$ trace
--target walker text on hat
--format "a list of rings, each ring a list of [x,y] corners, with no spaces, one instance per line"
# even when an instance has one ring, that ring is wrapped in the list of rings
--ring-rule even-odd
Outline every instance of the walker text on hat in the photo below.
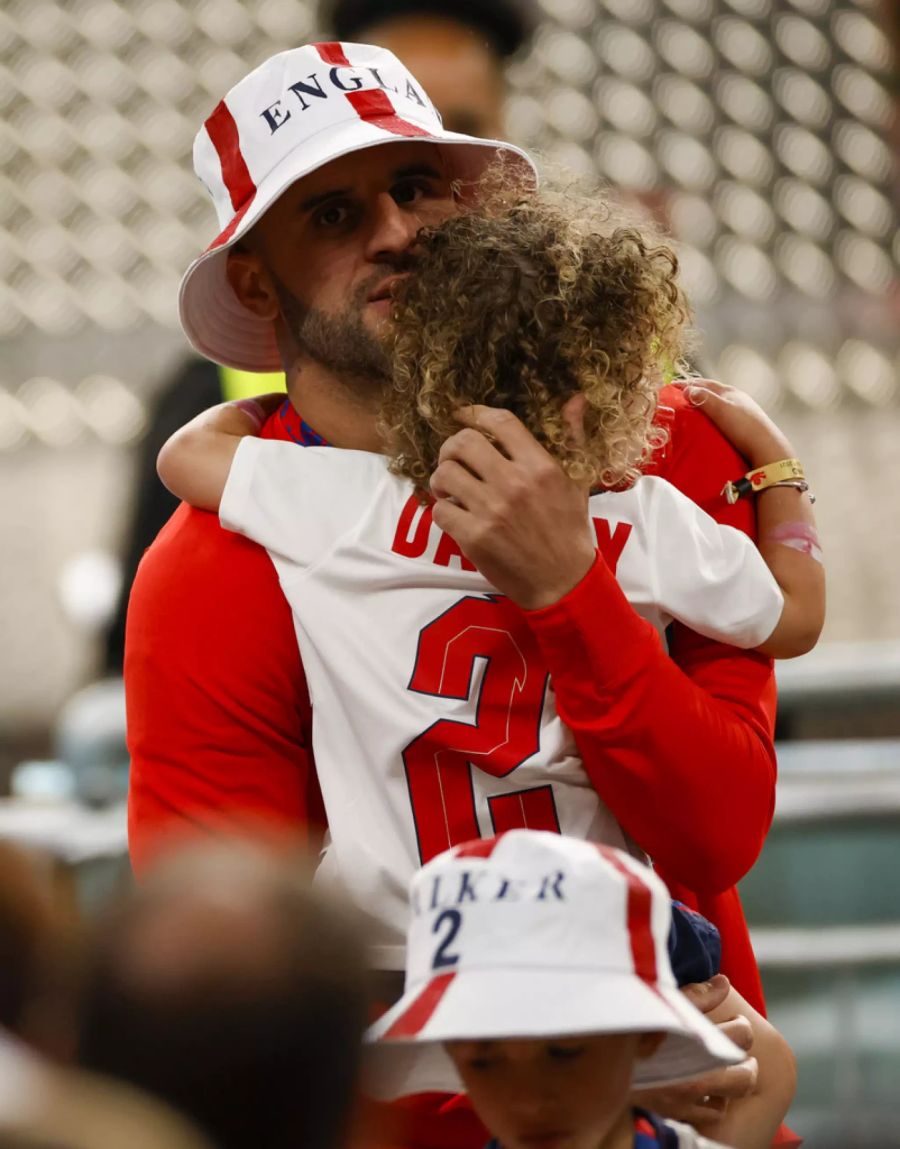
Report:
[[[465,903],[485,902],[566,901],[566,896],[562,887],[566,874],[558,870],[537,877],[513,878],[487,871],[474,872],[466,870],[459,873],[436,874],[430,883],[430,889],[412,888],[410,897],[413,914],[417,916],[434,910],[456,907]]]

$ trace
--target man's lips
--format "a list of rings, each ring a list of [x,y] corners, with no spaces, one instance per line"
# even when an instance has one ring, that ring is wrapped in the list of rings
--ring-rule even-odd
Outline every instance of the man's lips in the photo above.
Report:
[[[367,302],[371,303],[384,301],[393,299],[393,289],[394,285],[408,278],[409,273],[392,275],[390,278],[381,282],[369,296]]]

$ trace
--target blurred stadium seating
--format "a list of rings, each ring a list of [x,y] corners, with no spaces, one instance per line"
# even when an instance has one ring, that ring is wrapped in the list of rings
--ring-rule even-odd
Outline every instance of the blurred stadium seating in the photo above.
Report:
[[[817,1147],[862,1149],[898,1143],[896,1129],[900,1106],[900,901],[896,877],[900,867],[900,739],[792,743],[780,746],[778,813],[761,859],[742,884],[741,891],[764,978],[771,1019],[790,1038],[798,1059],[798,1093],[792,1112],[792,1123]]]

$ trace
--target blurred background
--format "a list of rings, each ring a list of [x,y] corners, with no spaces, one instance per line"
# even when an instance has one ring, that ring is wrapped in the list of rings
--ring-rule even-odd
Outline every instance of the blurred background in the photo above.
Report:
[[[639,196],[667,220],[678,241],[702,336],[698,361],[704,371],[751,392],[789,433],[811,479],[829,574],[829,615],[823,640],[812,656],[781,667],[779,812],[768,848],[743,888],[775,1017],[799,1051],[802,1071],[795,1123],[824,1146],[839,1117],[843,1145],[881,1143],[900,1115],[900,608],[900,431],[896,80],[889,33],[897,6],[872,0],[540,0],[531,11],[532,33],[507,60],[506,135],[560,163]],[[0,834],[39,843],[76,874],[77,896],[96,903],[120,873],[124,784],[121,693],[105,645],[123,580],[123,556],[134,510],[139,453],[158,397],[188,357],[174,307],[180,272],[215,233],[213,211],[191,169],[192,136],[225,90],[268,55],[330,32],[312,2],[288,0],[3,0],[0,10],[0,614],[0,794]]]

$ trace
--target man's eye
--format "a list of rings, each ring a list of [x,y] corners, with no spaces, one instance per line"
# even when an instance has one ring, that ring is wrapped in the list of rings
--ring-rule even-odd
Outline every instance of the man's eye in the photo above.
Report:
[[[417,202],[426,194],[428,188],[419,183],[406,183],[395,186],[391,193],[396,203],[401,204],[409,204]]]
[[[322,207],[316,215],[315,220],[317,225],[327,227],[337,227],[346,222],[349,214],[348,208],[344,205],[336,204],[333,204]]]

